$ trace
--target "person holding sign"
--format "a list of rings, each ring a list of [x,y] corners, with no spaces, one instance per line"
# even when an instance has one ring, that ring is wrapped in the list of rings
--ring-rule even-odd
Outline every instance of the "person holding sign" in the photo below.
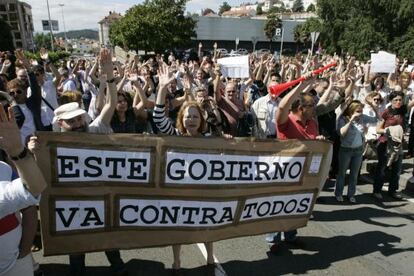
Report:
[[[0,148],[6,151],[6,152],[16,167],[20,177],[12,181],[0,181],[0,242],[1,246],[0,255],[0,274],[25,276],[26,275],[33,275],[33,268],[32,259],[30,254],[20,252],[19,246],[22,234],[20,224],[15,215],[15,212],[27,207],[38,203],[41,193],[46,187],[46,182],[39,168],[31,155],[21,142],[19,129],[16,123],[12,109],[10,107],[7,114],[0,103]]]
[[[173,127],[172,123],[165,114],[165,100],[168,92],[167,87],[170,82],[173,81],[173,76],[168,71],[168,67],[166,64],[162,64],[158,72],[159,78],[159,90],[157,94],[156,103],[153,116],[155,122],[160,132],[171,135],[180,135],[194,137],[202,137],[205,124],[205,120],[201,109],[196,101],[185,102],[180,109],[177,118],[177,128]],[[207,275],[214,275],[215,267],[213,253],[213,243],[208,241],[205,245],[207,252]],[[173,271],[173,275],[180,275],[181,262],[180,257],[181,245],[173,245],[173,256],[174,254]]]
[[[109,134],[113,132],[110,126],[110,123],[117,104],[117,90],[114,82],[112,57],[109,49],[101,49],[100,54],[100,60],[103,72],[107,77],[107,97],[106,102],[100,114],[91,124],[87,124],[90,118],[86,111],[80,108],[78,104],[74,102],[62,105],[54,111],[54,122],[58,125],[61,132],[75,131],[102,134]],[[116,275],[127,275],[125,265],[120,256],[120,252],[116,249],[111,251],[106,251],[105,253],[110,263],[112,268]],[[70,263],[70,275],[85,275],[85,254],[69,255]],[[27,147],[33,152],[39,149],[39,144],[36,137],[31,137]]]

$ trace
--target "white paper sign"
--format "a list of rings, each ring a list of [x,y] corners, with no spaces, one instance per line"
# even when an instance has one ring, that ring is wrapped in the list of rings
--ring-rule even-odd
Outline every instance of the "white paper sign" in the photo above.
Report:
[[[246,221],[250,220],[268,218],[281,216],[306,215],[309,213],[313,198],[313,193],[307,193],[305,194],[288,195],[282,196],[277,196],[257,198],[246,200],[244,208],[241,216],[240,221]]]
[[[186,227],[204,227],[219,226],[233,223],[238,201],[217,202],[197,201],[176,200],[138,199],[121,199],[119,203],[119,226],[126,226],[169,227],[183,226]]]
[[[322,159],[322,155],[314,155],[312,158],[309,170],[309,173],[315,174],[319,173],[319,171]]]
[[[241,184],[253,184],[283,182],[293,183],[299,181],[303,173],[303,168],[306,157],[278,156],[265,156],[261,155],[255,156],[229,155],[215,154],[195,154],[176,152],[167,152],[167,159],[165,171],[165,182],[169,184],[186,184],[199,185],[218,184],[222,185]]]
[[[239,78],[248,78],[249,76],[249,59],[248,55],[244,55],[246,56],[229,57],[218,59],[217,62],[221,67],[221,72],[224,77]]]
[[[96,181],[121,182],[148,183],[149,179],[151,160],[151,154],[147,152],[119,151],[97,150],[62,148],[57,148],[57,156],[58,182],[89,182]]]
[[[371,72],[374,73],[390,73],[395,72],[396,66],[396,56],[395,54],[391,54],[383,51],[380,51],[376,54],[371,54]]]
[[[75,230],[95,229],[104,228],[105,226],[105,202],[102,200],[91,201],[73,200],[57,200],[55,203],[55,210],[56,232]]]

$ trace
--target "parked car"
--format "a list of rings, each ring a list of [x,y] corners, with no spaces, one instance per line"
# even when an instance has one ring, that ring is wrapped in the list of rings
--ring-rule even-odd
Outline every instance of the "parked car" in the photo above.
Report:
[[[222,56],[228,55],[228,51],[224,48],[218,48],[217,50],[221,55]]]
[[[269,54],[271,53],[269,49],[260,49],[256,51],[256,55],[259,56],[261,56],[265,54]]]
[[[232,49],[230,53],[231,54],[226,55],[229,56],[240,56],[240,54],[238,53],[239,52]]]
[[[249,53],[247,49],[241,48],[237,50],[238,54],[243,55],[248,55]]]

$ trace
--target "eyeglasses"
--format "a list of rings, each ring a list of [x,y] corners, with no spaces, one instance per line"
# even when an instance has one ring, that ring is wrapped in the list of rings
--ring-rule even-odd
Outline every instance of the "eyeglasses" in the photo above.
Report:
[[[22,92],[24,91],[18,90],[14,91],[11,91],[9,92],[10,96],[15,97],[16,95],[20,95],[24,93]]]
[[[235,93],[237,91],[233,90],[228,90],[225,92],[230,92]]]

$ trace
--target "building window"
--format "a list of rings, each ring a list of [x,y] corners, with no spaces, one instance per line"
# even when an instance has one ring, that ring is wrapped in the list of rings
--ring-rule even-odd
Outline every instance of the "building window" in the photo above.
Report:
[[[8,22],[8,18],[7,14],[3,14],[1,15],[0,15],[3,20],[7,22]]]
[[[9,5],[9,11],[16,11],[16,5],[11,3]]]
[[[18,32],[14,32],[14,38],[17,39],[21,39],[21,34]]]
[[[2,4],[0,6],[0,11],[6,11],[6,5]]]
[[[22,48],[22,46],[23,46],[21,41],[16,41],[16,47],[18,48]]]
[[[12,22],[9,24],[12,30],[15,31],[19,31],[19,27],[17,22]]]
[[[9,17],[10,21],[17,21],[18,20],[17,13],[9,13]]]

